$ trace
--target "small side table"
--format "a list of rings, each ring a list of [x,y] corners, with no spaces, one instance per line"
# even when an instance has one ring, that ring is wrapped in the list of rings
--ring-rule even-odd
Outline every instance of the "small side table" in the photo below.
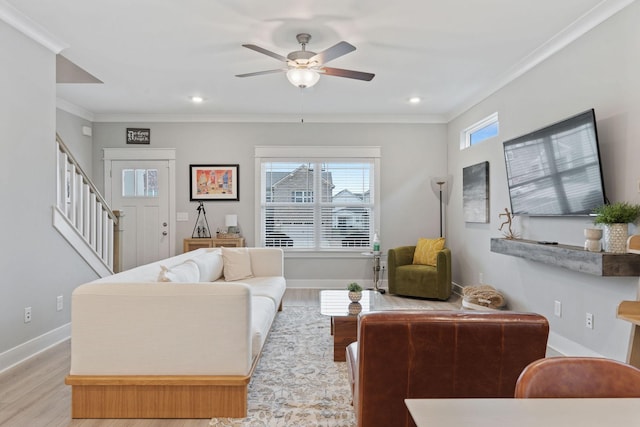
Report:
[[[382,252],[365,252],[361,254],[373,258],[373,280],[374,286],[372,290],[383,294],[387,291],[385,289],[379,288],[379,284],[381,280],[381,262]]]

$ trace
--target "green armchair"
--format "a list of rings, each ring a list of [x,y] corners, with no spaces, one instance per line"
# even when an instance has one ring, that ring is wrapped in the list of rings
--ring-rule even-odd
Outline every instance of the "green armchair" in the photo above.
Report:
[[[398,295],[446,300],[450,297],[452,290],[451,257],[451,252],[448,248],[444,248],[437,253],[437,266],[412,264],[416,246],[404,246],[388,250],[388,277],[389,293]]]

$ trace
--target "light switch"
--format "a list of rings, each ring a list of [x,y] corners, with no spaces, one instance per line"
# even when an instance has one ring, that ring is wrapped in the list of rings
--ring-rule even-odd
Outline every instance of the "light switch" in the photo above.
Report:
[[[178,221],[188,221],[189,219],[189,217],[188,212],[177,212],[176,219]]]

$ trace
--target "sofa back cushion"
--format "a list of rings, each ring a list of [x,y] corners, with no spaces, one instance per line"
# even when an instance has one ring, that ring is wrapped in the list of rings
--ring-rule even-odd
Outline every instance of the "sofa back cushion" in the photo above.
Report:
[[[214,249],[203,253],[190,259],[197,264],[200,274],[199,282],[214,282],[222,276],[223,268],[223,263],[221,251],[220,249]]]

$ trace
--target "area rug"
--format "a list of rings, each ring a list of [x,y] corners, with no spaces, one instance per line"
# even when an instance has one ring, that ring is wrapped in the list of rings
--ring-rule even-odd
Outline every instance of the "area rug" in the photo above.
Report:
[[[346,367],[346,363],[333,361],[333,339],[330,333],[330,319],[320,314],[317,307],[286,307],[277,316],[264,348],[263,353],[249,385],[248,400],[248,417],[243,419],[223,418],[213,418],[209,426],[220,427],[271,427],[298,426],[351,427],[355,425],[355,421]]]

